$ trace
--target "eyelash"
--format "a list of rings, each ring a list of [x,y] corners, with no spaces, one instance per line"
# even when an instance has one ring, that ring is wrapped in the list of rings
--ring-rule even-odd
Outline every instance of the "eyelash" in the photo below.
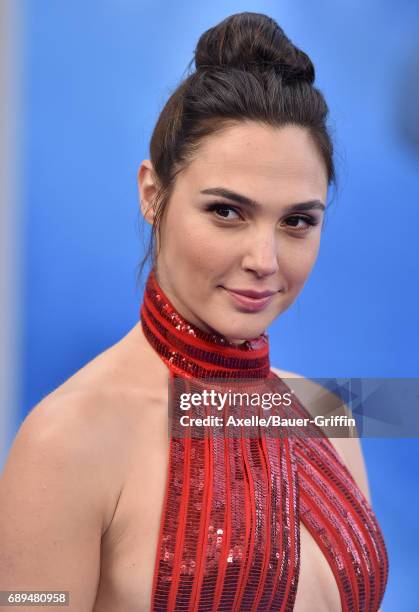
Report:
[[[308,226],[316,226],[319,222],[315,217],[307,215],[295,214],[290,216],[286,219],[297,219],[302,220],[308,224]],[[224,209],[233,210],[235,213],[240,214],[240,211],[233,206],[227,204],[221,203],[213,203],[209,204],[206,210],[212,212],[218,209]],[[293,226],[288,226],[298,231],[302,231],[309,228],[297,228]],[[230,222],[227,218],[218,217],[228,222]]]

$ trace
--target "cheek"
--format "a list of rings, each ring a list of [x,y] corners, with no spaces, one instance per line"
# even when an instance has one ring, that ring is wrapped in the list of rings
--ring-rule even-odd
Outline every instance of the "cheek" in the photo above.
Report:
[[[201,271],[206,274],[216,273],[220,271],[220,266],[226,263],[226,254],[225,245],[214,234],[208,226],[208,223],[190,213],[189,218],[180,214],[177,218],[172,217],[172,222],[166,225],[172,229],[166,233],[163,242],[164,246],[162,250],[164,253],[164,258],[168,265],[175,265],[190,269],[195,272]]]
[[[279,256],[279,264],[281,272],[286,279],[290,288],[297,289],[304,284],[313,267],[316,260],[319,248],[319,239],[313,236],[313,239],[307,240],[294,241],[293,245],[288,245]]]

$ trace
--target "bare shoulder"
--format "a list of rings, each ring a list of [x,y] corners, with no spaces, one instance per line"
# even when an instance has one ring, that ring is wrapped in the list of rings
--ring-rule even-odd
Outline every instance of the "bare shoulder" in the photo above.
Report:
[[[141,424],[142,407],[155,398],[158,385],[147,367],[147,358],[138,339],[138,327],[134,327],[125,337],[96,356],[40,401],[27,415],[20,427],[11,449],[11,456],[31,451],[41,453],[47,448],[52,458],[56,456],[58,460],[65,459],[73,465],[107,475],[105,488],[108,496],[112,491],[114,481],[116,490],[124,467],[124,461],[130,448],[135,444],[136,433]],[[98,478],[92,481],[92,486],[99,487],[102,481]]]
[[[22,423],[13,442],[5,468],[5,476],[11,486],[24,473],[35,482],[41,482],[44,475],[48,472],[49,477],[59,478],[68,480],[67,484],[82,489],[86,484],[86,493],[91,497],[92,507],[96,513],[101,524],[101,532],[105,530],[111,518],[119,493],[123,476],[123,463],[121,459],[121,453],[126,446],[119,441],[128,439],[132,431],[129,421],[117,414],[118,400],[116,394],[103,390],[81,388],[48,395],[31,410]]]
[[[5,571],[1,571],[0,588],[33,589],[58,590],[64,581],[70,591],[73,603],[72,609],[82,612],[92,609],[99,577],[101,537],[110,523],[118,501],[121,484],[121,462],[114,444],[117,434],[115,427],[117,421],[106,407],[100,410],[105,403],[93,391],[74,391],[66,393],[51,394],[32,409],[21,425],[12,445],[0,479],[0,564]]]
[[[162,387],[161,378],[153,374],[148,366],[148,355],[137,342],[135,333],[99,355],[39,402],[29,413],[21,424],[11,447],[0,480],[0,566],[8,570],[0,572],[0,590],[9,588],[59,590],[65,582],[73,601],[72,609],[82,612],[92,609],[100,574],[101,539],[113,522],[130,467],[134,463],[139,433],[144,429],[143,414],[156,412],[143,409],[148,399],[156,401],[156,388]]]
[[[112,513],[126,473],[131,451],[136,445],[138,431],[142,425],[143,407],[157,400],[158,390],[164,389],[161,379],[151,374],[149,351],[136,325],[126,336],[93,358],[38,403],[27,415],[19,429],[9,454],[7,471],[15,470],[17,475],[24,465],[37,465],[38,473],[41,461],[48,470],[55,461],[57,472],[65,467],[70,475],[79,473],[92,475],[90,487],[93,491],[95,503],[99,503],[104,527]]]
[[[334,413],[338,410],[340,414],[344,414],[349,417],[352,416],[349,408],[346,404],[342,403],[341,399],[317,383],[296,373],[282,370],[272,367],[271,370],[279,376],[293,390],[300,401],[313,417],[319,414]],[[354,427],[353,437],[337,438],[329,438],[341,458],[347,467],[368,501],[371,505],[371,500],[366,469],[361,443]]]

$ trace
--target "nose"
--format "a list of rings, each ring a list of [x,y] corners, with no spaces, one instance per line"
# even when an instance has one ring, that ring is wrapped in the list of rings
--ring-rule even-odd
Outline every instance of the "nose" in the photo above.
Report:
[[[278,259],[278,238],[273,231],[260,231],[259,233],[253,232],[249,239],[248,247],[242,263],[243,269],[254,272],[259,277],[271,275],[275,273],[279,270]]]

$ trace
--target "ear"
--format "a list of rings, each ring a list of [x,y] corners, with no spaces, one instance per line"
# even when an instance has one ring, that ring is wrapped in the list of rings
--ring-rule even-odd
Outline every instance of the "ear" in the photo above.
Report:
[[[137,177],[141,212],[148,223],[153,224],[155,212],[153,206],[157,189],[157,183],[153,166],[150,160],[143,160],[138,170]]]

